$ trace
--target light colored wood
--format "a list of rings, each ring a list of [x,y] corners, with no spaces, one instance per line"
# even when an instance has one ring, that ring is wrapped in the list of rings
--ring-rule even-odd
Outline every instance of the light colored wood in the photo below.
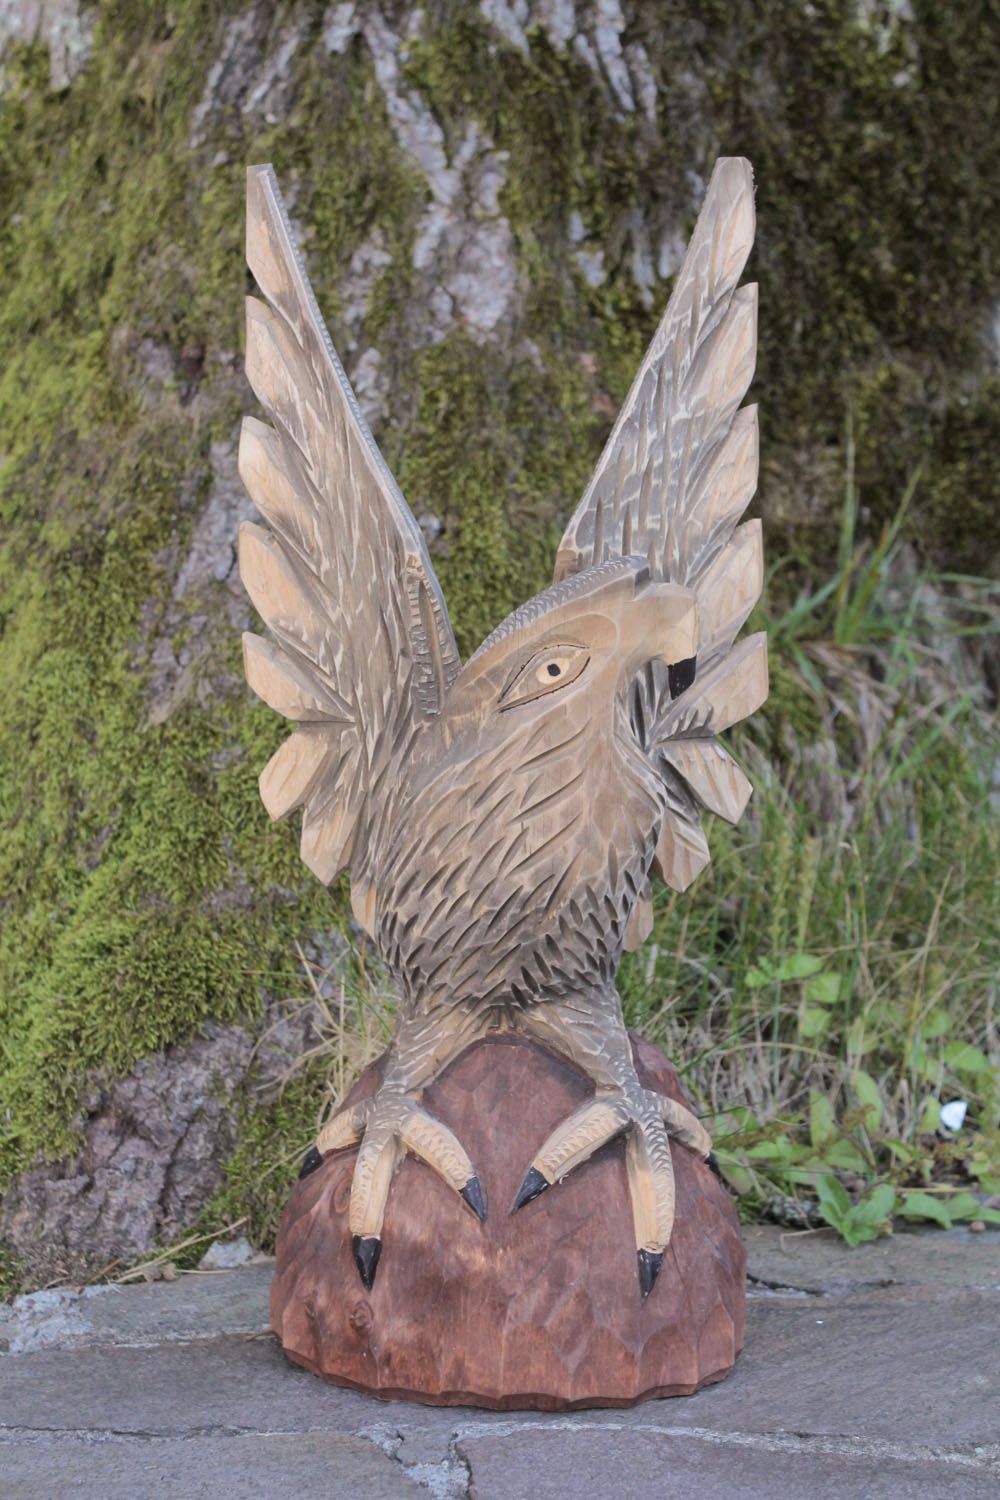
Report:
[[[754,234],[752,172],[742,159],[719,161],[672,298],[557,555],[554,584],[505,619],[463,666],[422,536],[370,435],[316,307],[270,167],[249,169],[247,258],[265,301],[247,301],[247,375],[272,424],[246,419],[239,468],[267,526],[245,525],[239,542],[242,578],[272,638],[245,638],[249,685],[299,727],[261,774],[261,795],[274,818],[303,807],[302,857],[324,882],[349,868],[354,914],[375,941],[400,991],[399,1023],[381,1085],[365,1113],[330,1121],[316,1142],[321,1152],[359,1140],[348,1218],[362,1280],[371,1285],[395,1170],[407,1151],[417,1154],[483,1218],[482,1186],[463,1142],[419,1104],[424,1090],[475,1041],[512,1030],[560,1053],[591,1080],[595,1100],[540,1142],[517,1199],[522,1205],[624,1132],[641,1288],[650,1291],[673,1231],[674,1194],[669,1135],[707,1155],[710,1140],[692,1116],[659,1105],[637,1081],[614,984],[621,953],[649,935],[651,871],[683,891],[710,859],[700,808],[737,821],[751,792],[747,779],[714,737],[757,708],[768,691],[764,636],[735,641],[763,585],[760,523],[737,524],[757,481],[756,409],[738,410],[755,368],[756,288],[738,285]]]

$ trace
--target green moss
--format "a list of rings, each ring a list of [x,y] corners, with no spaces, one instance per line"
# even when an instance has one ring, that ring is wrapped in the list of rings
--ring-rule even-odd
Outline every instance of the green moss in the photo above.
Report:
[[[0,862],[0,1094],[5,1102],[0,1171],[15,1171],[42,1146],[53,1157],[69,1149],[82,1080],[95,1070],[119,1075],[149,1050],[180,1040],[207,1020],[254,1013],[264,989],[293,967],[293,940],[304,928],[332,920],[331,900],[299,867],[292,834],[274,834],[256,796],[255,773],[282,736],[282,726],[240,688],[235,633],[219,629],[206,681],[164,725],[149,722],[148,655],[173,584],[170,556],[183,555],[196,502],[207,486],[209,441],[231,431],[240,404],[230,385],[209,386],[199,409],[184,409],[204,374],[231,357],[240,340],[242,168],[208,162],[187,148],[192,112],[202,92],[217,20],[215,9],[191,4],[173,13],[106,7],[88,72],[67,95],[48,95],[43,55],[32,49],[14,59],[0,123],[4,200],[18,206],[0,230],[10,272],[0,320],[0,413],[9,444],[3,473],[0,654],[5,706],[0,732]],[[144,390],[133,347],[143,339],[168,352],[177,374],[163,389]],[[235,884],[253,892],[249,907],[215,900]],[[249,138],[239,144],[237,162],[260,154]]]
[[[526,597],[548,585],[558,534],[555,521],[564,513],[567,482],[579,463],[578,439],[592,427],[581,379],[561,372],[553,376],[529,358],[499,365],[495,351],[457,332],[413,358],[407,374],[418,399],[416,414],[399,439],[392,434],[385,447],[415,513],[432,512],[444,527],[435,561],[463,654],[472,651],[495,624]]]
[[[1000,31],[984,7],[913,4],[913,20],[892,22],[887,6],[876,30],[858,7],[835,0],[795,11],[777,1],[766,3],[687,7],[688,26],[701,54],[719,146],[752,159],[758,182],[759,237],[753,264],[761,284],[761,341],[758,384],[766,457],[800,445],[816,451],[839,444],[847,411],[859,416],[858,478],[872,531],[894,513],[903,485],[920,462],[925,470],[908,529],[930,562],[978,570],[1000,555],[996,478],[988,481],[977,528],[966,528],[964,501],[950,502],[952,464],[937,412],[964,406],[969,378],[987,368],[987,328],[1000,283],[1000,208],[995,155],[996,93],[993,83],[1000,60]],[[826,512],[813,513],[817,534],[806,539],[806,560],[832,553],[839,506],[833,494]],[[996,422],[985,392],[966,423],[965,441],[974,450],[988,453]],[[761,501],[767,514],[769,487],[766,468]]]

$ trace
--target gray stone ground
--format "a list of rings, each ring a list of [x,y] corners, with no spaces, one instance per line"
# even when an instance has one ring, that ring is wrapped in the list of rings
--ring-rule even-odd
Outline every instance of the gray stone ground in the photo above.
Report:
[[[172,1283],[40,1293],[0,1309],[0,1494],[3,1500],[196,1500],[201,1497],[385,1500],[565,1500],[688,1500],[996,1500],[1000,1492],[1000,1234],[905,1234],[848,1252],[827,1232],[805,1234],[762,1228],[747,1232],[752,1277],[747,1349],[727,1382],[690,1398],[649,1403],[633,1409],[557,1415],[432,1408],[383,1402],[330,1387],[288,1364],[267,1329],[268,1264],[184,1276]]]

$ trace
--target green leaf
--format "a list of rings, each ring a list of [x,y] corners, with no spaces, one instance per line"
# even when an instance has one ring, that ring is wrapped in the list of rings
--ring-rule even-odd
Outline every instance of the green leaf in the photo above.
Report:
[[[968,1192],[959,1192],[945,1201],[951,1220],[964,1222],[979,1220],[985,1223],[1000,1224],[1000,1210],[988,1208],[974,1195]]]
[[[855,1145],[848,1139],[842,1137],[825,1143],[822,1149],[824,1164],[861,1175],[867,1174],[870,1170],[870,1165]]]
[[[810,1127],[810,1138],[814,1148],[822,1147],[836,1136],[835,1116],[832,1103],[828,1097],[813,1089],[810,1093],[809,1121]]]
[[[938,1223],[946,1228],[950,1228],[952,1223],[951,1216],[946,1205],[942,1200],[927,1193],[918,1191],[903,1191],[897,1211],[903,1217],[917,1219],[927,1219]]]
[[[950,1014],[943,1010],[938,1010],[931,1013],[924,1022],[921,1028],[921,1033],[925,1040],[935,1039],[947,1033],[953,1023]]]
[[[946,1199],[948,1212],[953,1220],[975,1220],[983,1206],[979,1200],[972,1194],[968,1192],[960,1192]]]
[[[754,1177],[751,1171],[742,1163],[733,1157],[731,1153],[722,1148],[717,1147],[715,1153],[719,1167],[725,1181],[737,1195],[741,1196],[751,1191],[754,1185]]]
[[[818,956],[800,953],[793,953],[786,956],[777,963],[767,960],[748,970],[745,976],[745,982],[748,988],[756,989],[765,987],[776,982],[806,979],[818,973],[823,968],[823,960]]]
[[[749,989],[756,989],[764,987],[774,981],[775,975],[769,968],[761,967],[752,967],[745,973],[744,982]]]
[[[930,1134],[936,1132],[940,1127],[940,1112],[941,1108],[940,1101],[932,1096],[927,1096],[923,1103],[917,1125],[917,1131],[922,1134]]]
[[[971,1044],[958,1041],[953,1041],[944,1048],[944,1060],[957,1071],[976,1074],[993,1072],[993,1064],[983,1051]]]
[[[840,997],[842,985],[841,977],[834,973],[825,971],[814,974],[804,986],[804,997],[808,1001],[823,1005],[834,1005]]]
[[[808,1187],[810,1191],[809,1196],[813,1197],[815,1193],[815,1185],[818,1177],[825,1169],[824,1164],[814,1165],[788,1167],[783,1175],[787,1182],[794,1185]]]
[[[817,956],[800,953],[786,956],[775,971],[775,977],[782,980],[799,980],[808,978],[818,973],[823,968],[823,960]]]
[[[817,1179],[816,1187],[821,1211],[827,1210],[841,1220],[845,1220],[850,1212],[851,1206],[849,1197],[845,1188],[836,1177],[828,1174]]]
[[[791,1142],[787,1136],[781,1136],[774,1140],[759,1142],[747,1150],[746,1155],[748,1159],[778,1163],[790,1162],[794,1160],[801,1154],[799,1149]]]
[[[877,1229],[889,1221],[896,1205],[896,1193],[891,1184],[879,1184],[852,1209],[852,1218],[858,1223],[872,1226]]]
[[[879,1228],[871,1224],[861,1223],[854,1219],[850,1219],[840,1231],[847,1244],[852,1248],[861,1243],[872,1241],[879,1237]]]
[[[799,1035],[806,1039],[811,1039],[823,1036],[829,1030],[831,1019],[829,1012],[819,1006],[813,1006],[805,1005],[800,1011],[798,1023]]]
[[[853,1076],[853,1086],[856,1097],[865,1110],[867,1126],[872,1129],[881,1122],[883,1111],[883,1102],[879,1087],[872,1075],[861,1069],[855,1069]]]
[[[923,1157],[924,1153],[921,1148],[912,1146],[893,1138],[883,1137],[879,1143],[889,1150],[894,1159],[904,1164],[908,1164]]]

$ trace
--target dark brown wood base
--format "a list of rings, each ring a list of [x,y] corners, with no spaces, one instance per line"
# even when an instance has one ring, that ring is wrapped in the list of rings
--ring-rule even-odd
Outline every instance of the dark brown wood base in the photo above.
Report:
[[[489,1208],[485,1224],[426,1165],[407,1156],[393,1180],[383,1230],[383,1248],[373,1289],[366,1293],[353,1262],[347,1216],[355,1149],[333,1152],[294,1189],[281,1221],[271,1299],[271,1324],[290,1359],[333,1382],[377,1395],[438,1404],[549,1410],[630,1404],[650,1397],[687,1394],[726,1375],[743,1345],[745,1304],[745,1254],[732,1201],[709,1167],[681,1144],[673,1144],[677,1208],[675,1227],[658,1281],[645,1301],[640,1294],[622,1141],[615,1141],[514,1215],[509,1211],[533,1155],[553,1127],[592,1092],[577,1071],[533,1042],[505,1034],[471,1046],[425,1093],[427,1108],[455,1131],[478,1170]],[[631,1036],[639,1079],[685,1103],[673,1067],[655,1047]],[[377,1062],[359,1079],[352,1100],[373,1092],[382,1072]]]

